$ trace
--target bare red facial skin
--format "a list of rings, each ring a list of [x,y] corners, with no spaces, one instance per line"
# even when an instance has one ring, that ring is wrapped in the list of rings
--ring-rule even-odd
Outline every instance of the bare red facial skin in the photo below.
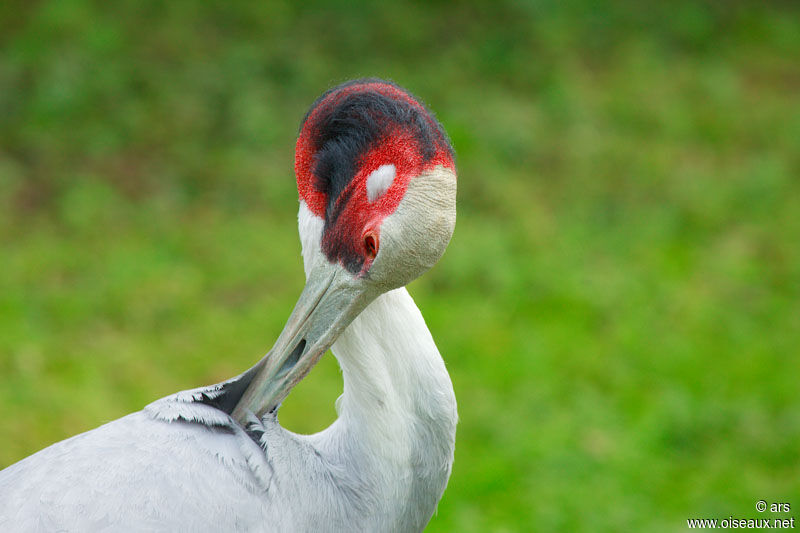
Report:
[[[345,246],[348,250],[350,242],[354,245],[352,250],[363,258],[362,273],[367,272],[374,258],[369,256],[359,245],[360,235],[370,232],[379,237],[381,224],[385,218],[394,212],[405,194],[409,181],[426,170],[432,170],[438,163],[452,169],[454,164],[442,157],[435,157],[424,164],[412,137],[398,133],[393,134],[391,138],[366,154],[359,170],[337,201],[338,215],[323,237],[322,245],[323,251],[330,252],[338,251],[338,247]],[[396,173],[394,181],[385,193],[371,203],[368,199],[366,185],[367,179],[371,173],[386,164],[394,164]]]
[[[357,83],[335,90],[319,102],[306,119],[297,143],[295,169],[300,197],[314,214],[325,220],[321,247],[329,260],[339,262],[354,274],[366,275],[379,250],[380,230],[383,220],[396,210],[406,191],[410,180],[424,172],[440,165],[455,171],[452,152],[441,128],[423,106],[402,90],[388,83],[371,81],[366,83]],[[406,106],[400,111],[423,118],[402,125],[380,114],[382,108],[365,109],[380,127],[379,135],[360,153],[352,153],[354,174],[333,200],[319,186],[315,172],[318,165],[316,139],[317,116],[345,103],[348,98],[356,98],[370,91],[389,98],[399,106]],[[372,202],[368,201],[366,184],[368,176],[380,166],[394,164],[396,176],[386,192]],[[421,147],[420,139],[435,140]],[[370,241],[367,236],[373,237],[374,252]],[[419,127],[430,129],[420,134]]]

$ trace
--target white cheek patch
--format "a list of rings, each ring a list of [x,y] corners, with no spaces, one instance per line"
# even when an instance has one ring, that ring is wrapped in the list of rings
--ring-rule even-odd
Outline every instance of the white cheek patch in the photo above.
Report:
[[[384,194],[389,188],[395,179],[396,173],[396,167],[392,164],[385,164],[376,169],[368,176],[366,184],[368,202],[373,202]]]
[[[301,200],[298,213],[298,226],[304,263],[304,268],[307,276],[309,275],[313,267],[322,255],[320,248],[320,243],[324,225],[323,219],[312,213],[305,201]]]

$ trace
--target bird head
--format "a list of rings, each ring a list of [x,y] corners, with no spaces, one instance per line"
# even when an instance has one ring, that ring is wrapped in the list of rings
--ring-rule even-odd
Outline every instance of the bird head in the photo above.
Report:
[[[438,261],[451,237],[455,220],[455,168],[452,149],[443,128],[423,105],[405,90],[387,81],[370,79],[352,81],[329,90],[314,103],[303,121],[296,149],[295,170],[301,203],[299,218],[307,274],[313,264],[323,260],[341,266],[357,278],[391,288],[406,285]]]
[[[326,92],[315,101],[302,122],[296,147],[295,170],[300,201],[299,226],[307,283],[277,343],[260,363],[261,367],[232,414],[242,422],[250,412],[259,416],[274,409],[305,375],[356,316],[381,293],[405,285],[432,267],[441,257],[451,237],[455,223],[456,173],[452,148],[444,130],[430,111],[407,91],[390,82],[374,79],[349,81]]]

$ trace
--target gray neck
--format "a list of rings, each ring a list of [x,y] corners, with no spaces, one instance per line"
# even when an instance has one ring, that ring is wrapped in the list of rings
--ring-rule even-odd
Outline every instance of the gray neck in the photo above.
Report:
[[[390,524],[400,529],[421,529],[428,521],[445,488],[452,466],[457,415],[454,391],[443,361],[420,312],[404,287],[381,295],[360,314],[339,338],[332,349],[343,371],[344,393],[337,402],[338,420],[330,429],[333,443],[351,448],[344,454],[358,462],[365,478],[364,482],[381,495],[377,501],[393,502],[386,510],[405,522]],[[397,502],[408,502],[404,508],[396,506]]]

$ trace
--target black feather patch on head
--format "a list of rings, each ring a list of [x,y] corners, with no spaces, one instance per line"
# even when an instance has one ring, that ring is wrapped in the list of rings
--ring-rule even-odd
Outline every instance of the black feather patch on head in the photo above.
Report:
[[[302,122],[296,150],[295,169],[300,197],[313,214],[324,219],[321,250],[331,262],[338,262],[354,274],[363,273],[372,263],[363,237],[366,230],[378,234],[381,221],[396,209],[411,179],[440,165],[455,172],[454,154],[444,129],[429,110],[407,91],[391,82],[368,77],[344,83],[326,92],[316,100]],[[380,197],[369,198],[369,177],[381,167],[390,168],[392,178]]]
[[[423,164],[429,162],[438,152],[445,151],[452,159],[453,151],[444,129],[431,112],[412,95],[392,82],[374,78],[366,78],[347,82],[331,89],[318,98],[304,118],[301,127],[301,132],[311,116],[314,121],[307,130],[310,137],[313,160],[312,173],[314,177],[313,187],[325,195],[327,202],[325,219],[327,224],[334,223],[338,215],[337,205],[341,206],[347,203],[347,198],[339,198],[358,170],[359,162],[363,155],[386,139],[394,131],[402,131],[410,133],[417,143]],[[380,89],[390,87],[391,93]]]

